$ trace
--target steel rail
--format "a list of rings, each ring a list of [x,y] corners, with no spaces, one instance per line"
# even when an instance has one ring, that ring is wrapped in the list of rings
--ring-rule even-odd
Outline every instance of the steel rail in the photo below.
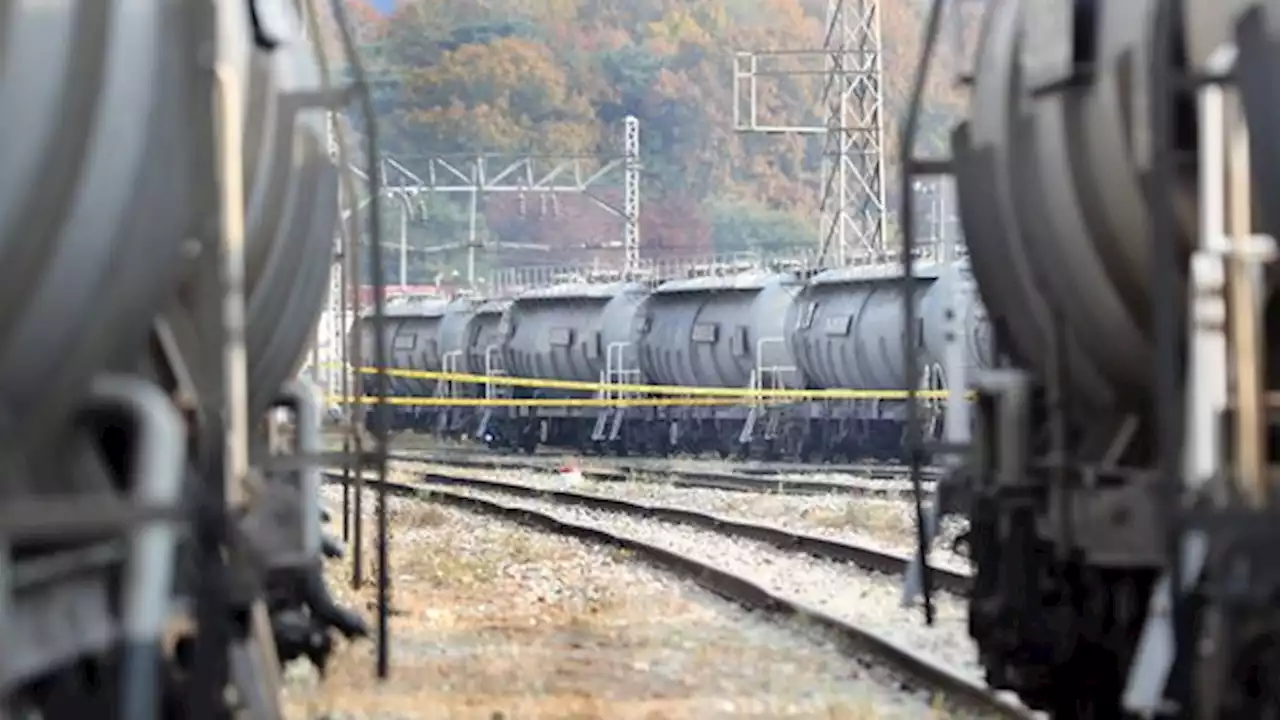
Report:
[[[800,462],[751,460],[733,461],[723,459],[724,463],[732,462],[736,472],[749,475],[818,472],[867,476],[871,479],[901,480],[909,474],[907,465],[869,462],[863,463],[804,463]],[[427,448],[400,448],[398,452],[417,452],[456,455],[483,455],[508,459],[513,461],[519,458],[556,458],[575,453],[568,450],[542,446],[532,453],[525,453],[509,449],[490,449],[479,446],[475,449],[466,447],[446,446]],[[664,458],[656,456],[632,456],[586,455],[593,460],[608,461],[667,463],[674,462],[706,462],[708,458]],[[943,473],[943,467],[928,466],[923,469],[927,477],[935,478]],[[700,468],[685,468],[693,470],[703,470]]]
[[[457,486],[502,493],[528,498],[550,500],[558,503],[677,523],[709,530],[722,534],[763,542],[783,550],[808,554],[821,559],[849,563],[870,571],[899,576],[905,574],[910,562],[909,558],[869,547],[789,530],[772,525],[748,522],[679,507],[638,502],[594,494],[550,489],[518,483],[435,473],[429,473],[421,480],[424,484]],[[972,586],[972,578],[967,574],[934,568],[941,588],[959,595],[967,595]]]
[[[914,689],[940,692],[950,703],[982,713],[1017,720],[1030,720],[1036,716],[1025,708],[905,647],[886,638],[872,630],[853,625],[808,604],[780,596],[747,579],[691,557],[634,538],[571,522],[528,508],[446,490],[442,488],[403,483],[388,483],[385,488],[392,493],[447,505],[516,522],[541,530],[629,550],[658,567],[686,578],[714,593],[754,610],[801,619],[820,627],[837,637],[846,653],[863,661],[870,654],[910,680],[904,684]],[[329,475],[331,479],[342,482],[341,478]]]
[[[749,474],[675,467],[658,464],[607,461],[616,467],[603,467],[587,465],[577,468],[585,478],[603,481],[626,481],[657,482],[678,487],[712,489],[738,492],[801,495],[904,496],[910,488],[870,487],[829,481],[784,479],[772,478],[765,474]],[[556,462],[535,457],[514,457],[502,455],[467,457],[430,457],[427,450],[423,455],[396,453],[390,456],[390,460],[494,469],[507,468],[552,469]],[[645,474],[661,474],[663,478],[646,478]]]

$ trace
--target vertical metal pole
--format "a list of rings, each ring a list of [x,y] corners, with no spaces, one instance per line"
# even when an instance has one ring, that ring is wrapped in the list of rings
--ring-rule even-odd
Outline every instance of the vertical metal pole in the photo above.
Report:
[[[400,209],[400,233],[399,282],[402,293],[407,292],[408,282],[407,283],[408,263],[408,226],[409,204],[407,198],[402,197]]]
[[[640,162],[639,123],[635,116],[628,115],[625,119],[624,134],[624,215],[624,276],[631,279],[639,263],[640,228],[639,224],[640,202],[639,188],[641,167]]]
[[[230,676],[228,650],[232,636],[227,617],[229,603],[226,572],[222,552],[225,535],[227,472],[223,434],[226,409],[221,401],[224,390],[221,364],[226,360],[220,353],[200,385],[219,400],[209,408],[210,416],[202,429],[201,448],[203,470],[208,473],[206,493],[199,501],[195,524],[198,582],[196,597],[196,633],[192,674],[194,680],[186,699],[185,714],[196,719],[221,717],[225,708],[225,694]],[[221,298],[222,215],[220,211],[221,192],[219,172],[216,71],[223,40],[218,34],[222,4],[215,0],[191,4],[188,42],[202,60],[191,85],[192,117],[203,124],[199,131],[205,141],[192,143],[192,172],[203,233],[198,239],[200,251],[195,280],[198,294]],[[221,305],[208,303],[198,322],[211,330],[210,342],[222,345],[224,331]]]
[[[477,228],[479,211],[479,199],[481,190],[480,165],[481,160],[478,160],[472,170],[472,178],[473,184],[470,197],[467,271],[468,287],[474,291],[476,283],[476,254],[479,241]]]

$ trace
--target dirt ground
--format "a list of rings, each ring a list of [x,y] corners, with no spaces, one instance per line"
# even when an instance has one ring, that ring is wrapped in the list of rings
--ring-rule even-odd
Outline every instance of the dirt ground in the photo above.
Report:
[[[755,616],[629,558],[625,552],[600,548],[416,501],[392,499],[392,561],[391,678],[382,684],[374,680],[374,645],[372,640],[339,645],[323,684],[308,667],[295,662],[286,672],[286,710],[290,719],[389,720],[466,718],[513,720],[544,718],[694,719],[795,717],[858,720],[877,718],[928,718],[932,713],[926,701],[894,693],[892,681],[862,669],[821,639]],[[350,590],[350,557],[329,563],[330,585],[341,602],[373,618],[376,592],[371,582],[359,591]],[[364,555],[373,579],[373,545],[369,537]]]

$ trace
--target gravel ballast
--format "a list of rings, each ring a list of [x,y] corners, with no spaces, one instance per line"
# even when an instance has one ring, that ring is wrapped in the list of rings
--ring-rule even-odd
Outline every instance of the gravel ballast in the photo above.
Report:
[[[392,600],[390,681],[379,685],[374,677],[372,641],[339,646],[323,684],[299,662],[286,671],[286,702],[290,718],[330,717],[336,720],[422,718],[682,718],[783,717],[864,719],[949,717],[934,712],[928,698],[902,690],[896,678],[882,669],[860,667],[816,628],[750,613],[676,577],[636,561],[630,554],[411,499],[390,498]],[[341,602],[373,618],[373,492],[366,491],[366,588],[350,590],[350,557],[328,563],[329,584]],[[340,489],[325,488],[326,502],[335,519],[327,531],[338,533]]]
[[[828,561],[778,549],[764,543],[731,537],[671,522],[561,504],[552,501],[523,498],[495,492],[450,487],[450,492],[497,500],[504,504],[529,508],[567,521],[602,529],[686,555],[748,579],[778,595],[819,608],[850,623],[874,631],[895,642],[927,656],[976,682],[983,677],[976,658],[976,650],[968,635],[966,610],[963,600],[946,593],[935,594],[937,612],[934,627],[924,626],[919,608],[901,608],[901,579],[862,570],[847,564]]]
[[[676,487],[655,478],[632,481],[571,481],[557,473],[535,470],[477,470],[414,462],[395,462],[399,481],[412,482],[415,473],[446,472],[460,476],[520,483],[541,488],[594,494],[636,502],[675,507],[723,516],[727,518],[774,525],[795,532],[802,532],[908,556],[915,554],[915,511],[910,496],[895,498],[831,495],[787,495]],[[945,519],[943,530],[930,555],[930,564],[961,572],[970,570],[969,561],[948,548],[964,527],[960,521]]]

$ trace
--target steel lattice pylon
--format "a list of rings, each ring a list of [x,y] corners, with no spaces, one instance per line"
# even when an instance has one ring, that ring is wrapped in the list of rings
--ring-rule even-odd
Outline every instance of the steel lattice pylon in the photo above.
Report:
[[[887,251],[885,177],[883,158],[884,119],[883,114],[881,31],[879,0],[828,0],[825,34],[822,49],[750,51],[736,53],[734,79],[734,114],[736,131],[784,134],[819,134],[824,139],[819,232],[820,263],[838,266],[884,257]],[[794,76],[821,75],[824,79],[821,101],[825,121],[821,124],[775,125],[761,124],[758,111],[758,78],[766,76]],[[760,67],[762,59],[788,57],[802,65],[807,58],[822,58],[822,69],[796,68],[772,69]]]
[[[842,266],[861,256],[882,257],[886,249],[885,185],[883,155],[882,65],[879,0],[828,0],[826,49],[829,75],[824,91],[827,121],[824,139],[824,159],[821,239],[822,261],[830,257],[833,265]]]

